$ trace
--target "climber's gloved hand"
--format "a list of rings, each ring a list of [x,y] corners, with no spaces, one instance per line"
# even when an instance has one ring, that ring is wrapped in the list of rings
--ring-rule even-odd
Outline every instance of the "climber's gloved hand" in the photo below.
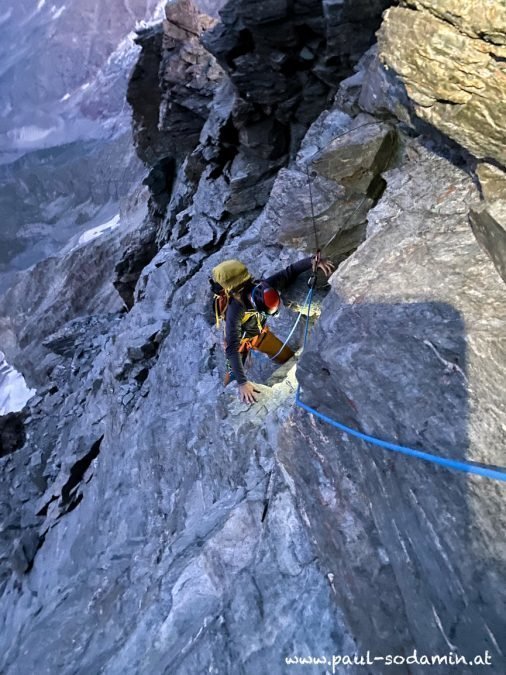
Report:
[[[335,266],[329,259],[325,258],[320,258],[317,265],[317,269],[321,269],[328,278],[335,270]],[[317,256],[313,256],[313,264],[315,261]]]
[[[257,400],[257,396],[254,394],[260,394],[260,390],[256,389],[254,384],[249,381],[239,386],[239,397],[242,403],[255,403]]]

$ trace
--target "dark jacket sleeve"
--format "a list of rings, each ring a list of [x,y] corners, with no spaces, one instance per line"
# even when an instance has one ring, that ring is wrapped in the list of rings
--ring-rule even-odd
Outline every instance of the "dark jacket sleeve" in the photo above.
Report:
[[[289,285],[302,273],[312,268],[312,258],[308,257],[290,265],[283,270],[265,279],[265,280],[270,286],[279,290],[283,290]]]
[[[241,330],[241,320],[245,310],[243,306],[235,300],[231,300],[226,313],[226,324],[225,333],[227,346],[226,349],[226,355],[230,363],[234,375],[239,385],[243,384],[247,382],[247,378],[245,373],[239,348],[242,335]]]

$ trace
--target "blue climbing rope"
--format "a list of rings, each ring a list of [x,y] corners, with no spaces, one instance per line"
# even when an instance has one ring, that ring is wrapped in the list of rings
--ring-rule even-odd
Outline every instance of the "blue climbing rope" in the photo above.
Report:
[[[300,396],[300,385],[299,383],[296,393],[295,401],[298,406],[325,422],[345,433],[385,449],[421,459],[444,467],[478,475],[488,478],[502,481],[506,481],[506,472],[501,470],[488,468],[471,462],[465,462],[446,458],[429,453],[394,444],[357,431],[340,423],[328,416],[318,411],[301,401]],[[312,299],[313,289],[311,288],[308,295],[307,307],[307,316],[303,347],[304,352],[307,343],[309,324],[310,311]]]
[[[303,314],[302,310],[298,316],[290,332],[281,347],[275,355],[268,359],[273,360],[279,356],[279,355],[287,345],[293,335],[298,324]],[[313,292],[311,288],[304,302],[304,306],[310,308],[310,304],[308,304],[310,299],[310,294]]]

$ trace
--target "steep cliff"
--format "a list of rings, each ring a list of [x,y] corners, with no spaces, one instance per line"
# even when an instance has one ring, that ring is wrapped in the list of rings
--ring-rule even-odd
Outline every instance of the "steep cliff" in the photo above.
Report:
[[[474,139],[485,129],[467,127],[458,114],[451,134],[436,91],[429,116],[412,82],[424,82],[433,61],[418,43],[433,44],[431,31],[417,42],[398,42],[406,52],[398,62],[389,32],[400,17],[413,31],[431,20],[446,24],[481,52],[500,49],[498,22],[469,2],[461,13],[455,3],[414,2],[388,10],[379,32],[379,44],[369,49],[387,3],[246,1],[226,3],[218,20],[204,15],[205,5],[182,0],[167,5],[165,21],[138,34],[142,50],[129,87],[138,151],[149,170],[148,178],[123,207],[120,227],[30,269],[0,300],[0,327],[5,353],[38,391],[20,415],[0,425],[0,596],[0,671],[7,673],[290,673],[287,657],[326,657],[313,672],[364,672],[364,667],[332,667],[332,655],[449,655],[490,655],[495,673],[506,668],[504,565],[506,560],[504,483],[452,471],[377,448],[332,428],[294,405],[297,382],[304,402],[352,428],[400,445],[505,469],[506,306],[501,239],[504,224],[500,190],[477,182],[485,169],[501,180],[502,163],[493,155],[494,133],[487,151],[477,152]],[[250,374],[263,394],[255,406],[239,404],[234,386],[223,390],[222,336],[212,326],[208,280],[212,267],[225,258],[240,257],[259,277],[315,250],[316,239],[338,266],[328,286],[319,278],[307,349],[280,369],[257,358]],[[286,336],[307,292],[304,278],[288,292],[273,331]],[[457,82],[459,40],[444,40],[447,69],[426,81],[435,87]],[[427,673],[426,665],[399,665],[396,672]],[[302,347],[302,324],[293,337],[294,349]],[[449,666],[435,665],[430,672],[446,674]],[[461,663],[459,673],[480,672]],[[388,672],[379,662],[369,672]],[[480,60],[474,77],[484,76]]]

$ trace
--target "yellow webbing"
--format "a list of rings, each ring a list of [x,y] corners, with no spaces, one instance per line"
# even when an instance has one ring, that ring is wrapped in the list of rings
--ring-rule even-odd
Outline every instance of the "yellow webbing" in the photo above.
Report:
[[[243,324],[247,322],[252,316],[256,316],[258,328],[259,328],[260,332],[263,328],[260,317],[260,313],[257,311],[249,311],[245,312],[241,320],[241,324]]]

